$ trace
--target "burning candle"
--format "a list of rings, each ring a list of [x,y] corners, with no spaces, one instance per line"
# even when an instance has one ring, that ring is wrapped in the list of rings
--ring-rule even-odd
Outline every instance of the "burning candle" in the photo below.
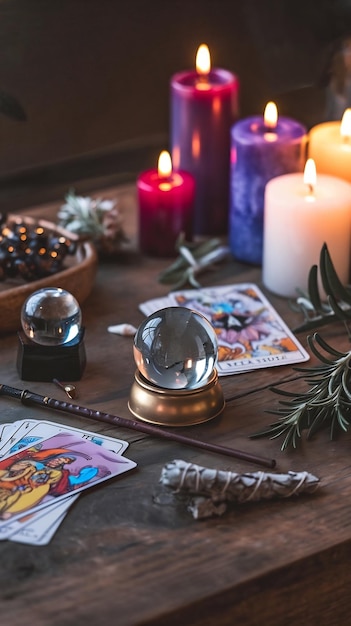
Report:
[[[309,156],[315,160],[316,165],[318,172],[328,174],[339,177],[351,182],[351,108],[345,110],[342,121],[332,121],[319,124],[312,128],[309,134]]]
[[[175,74],[171,80],[171,137],[173,165],[175,170],[182,169],[193,173],[196,183],[194,218],[194,235],[222,235],[228,233],[229,181],[230,129],[238,114],[238,97],[239,85],[237,77],[227,70],[216,68],[212,69],[208,47],[203,44],[198,50],[196,60],[196,71],[186,71]]]
[[[307,291],[309,271],[312,265],[318,265],[321,248],[326,242],[338,275],[343,283],[347,285],[349,278],[349,268],[351,233],[351,184],[341,179],[327,175],[316,175],[314,159],[308,159],[303,177],[299,172],[280,176],[269,181],[266,186],[263,261],[263,282],[268,289],[281,296],[296,297],[296,287]]]
[[[139,175],[137,182],[137,190],[139,209],[139,240],[140,250],[146,254],[169,257],[176,254],[176,242],[180,234],[184,234],[186,240],[190,241],[192,237],[192,227],[195,190],[195,182],[193,176],[185,171],[172,172],[172,163],[170,155],[166,150],[159,155],[158,169],[150,169]]]
[[[271,178],[288,173],[302,171],[305,158],[305,149],[307,133],[306,127],[291,118],[279,117],[275,103],[269,102],[265,109],[264,116],[254,116],[238,121],[231,129],[231,174],[230,197],[230,215],[229,228],[231,253],[238,259],[244,262],[262,265],[264,209],[264,195],[266,184]]]

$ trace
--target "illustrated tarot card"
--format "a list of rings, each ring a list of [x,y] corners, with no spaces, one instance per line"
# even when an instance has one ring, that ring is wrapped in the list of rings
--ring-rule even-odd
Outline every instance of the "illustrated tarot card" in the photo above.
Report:
[[[57,502],[118,475],[135,467],[136,463],[105,448],[75,434],[62,432],[0,459],[0,528],[10,521],[43,509],[53,502]]]
[[[13,541],[38,545],[46,545],[50,541],[66,515],[70,507],[80,494],[75,494],[58,503],[54,501],[43,510],[8,522],[0,527],[0,540],[9,538]],[[17,432],[25,434],[18,441],[11,439],[12,443],[9,454],[16,452],[60,432],[68,432],[76,434],[84,439],[90,440],[117,454],[123,454],[129,444],[125,441],[96,433],[62,425],[53,422],[41,420],[32,420],[28,422],[24,420],[16,423]]]
[[[309,355],[258,287],[251,283],[245,283],[226,286],[205,288],[197,290],[183,290],[170,293],[167,297],[165,306],[183,306],[201,313],[207,318],[213,327],[217,336],[218,344],[218,353],[217,368],[219,376],[228,375],[256,369],[303,362],[309,360]],[[154,302],[150,301],[139,306],[146,316],[151,314]],[[156,306],[160,306],[160,299],[156,299]]]
[[[129,445],[127,441],[85,430],[45,420],[31,420],[18,421],[11,425],[13,429],[8,431],[4,428],[4,436],[9,433],[7,441],[0,439],[0,446],[2,442],[3,448],[0,448],[0,458],[5,455],[12,454],[22,448],[28,447],[31,444],[35,444],[36,442],[62,432],[76,434],[99,445],[103,444],[106,448],[109,441],[111,444],[111,450],[117,454],[123,454]]]

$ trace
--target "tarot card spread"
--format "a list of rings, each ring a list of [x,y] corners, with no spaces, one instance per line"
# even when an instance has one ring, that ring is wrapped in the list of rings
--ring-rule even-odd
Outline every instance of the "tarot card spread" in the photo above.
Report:
[[[10,424],[3,424],[0,428],[0,538],[29,544],[44,545],[50,541],[67,513],[69,508],[78,497],[80,492],[136,467],[136,463],[122,456],[128,446],[127,442],[95,433],[61,425],[46,421],[24,420]]]
[[[256,369],[296,363],[306,361],[310,358],[308,354],[264,295],[256,285],[251,283],[244,283],[235,285],[171,292],[167,297],[151,300],[140,304],[139,308],[147,316],[160,309],[171,306],[183,306],[196,311],[204,315],[214,327],[218,341],[218,353],[217,368],[219,376],[229,375]]]

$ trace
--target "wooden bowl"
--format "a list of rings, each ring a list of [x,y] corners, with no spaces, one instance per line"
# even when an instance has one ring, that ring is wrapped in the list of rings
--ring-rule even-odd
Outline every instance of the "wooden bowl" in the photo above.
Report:
[[[64,269],[50,276],[29,282],[22,280],[7,280],[0,283],[0,335],[21,329],[21,323],[20,319],[22,306],[25,301],[33,292],[46,287],[59,287],[68,291],[75,297],[80,304],[87,298],[93,287],[96,274],[98,258],[95,248],[90,242],[78,242],[75,255],[66,255]],[[30,217],[9,215],[9,220],[17,218],[26,224],[40,226],[72,240],[79,240],[74,234],[63,228],[51,222],[41,219],[36,220]]]

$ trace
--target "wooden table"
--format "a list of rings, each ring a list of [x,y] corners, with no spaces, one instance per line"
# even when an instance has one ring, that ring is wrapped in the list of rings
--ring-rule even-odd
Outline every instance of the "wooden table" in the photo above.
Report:
[[[114,624],[122,626],[153,625],[279,625],[304,624],[333,625],[349,623],[351,601],[349,592],[351,544],[350,504],[351,486],[350,435],[346,434],[332,443],[326,430],[294,451],[280,452],[280,440],[252,440],[247,437],[272,419],[265,411],[275,406],[278,400],[268,387],[288,380],[296,375],[288,365],[220,378],[227,406],[221,416],[207,423],[182,429],[183,434],[276,459],[278,471],[307,470],[321,478],[321,485],[315,495],[238,506],[220,517],[197,521],[176,501],[164,503],[160,496],[160,472],[165,463],[176,459],[239,472],[259,470],[251,464],[94,421],[33,407],[25,407],[14,400],[1,398],[1,422],[30,418],[46,419],[126,439],[130,444],[127,455],[137,462],[137,469],[81,495],[48,546],[34,547],[4,540],[0,546],[1,624],[15,626],[28,622],[48,626]],[[158,282],[158,273],[170,261],[142,257],[132,251],[111,262],[100,262],[93,291],[82,307],[86,336],[87,368],[80,383],[77,403],[130,419],[127,403],[135,369],[132,353],[132,338],[108,334],[108,325],[127,322],[138,326],[144,318],[138,308],[139,302],[167,294],[167,288]],[[65,394],[50,383],[25,383],[19,379],[16,369],[17,338],[14,333],[0,339],[0,382],[63,399]],[[262,287],[260,271],[230,260],[202,276],[202,285],[220,285],[249,281],[255,282]],[[121,206],[128,207],[125,219],[131,233],[135,232],[134,189],[109,189],[108,195],[121,194]],[[336,324],[322,329],[321,335],[336,347],[347,351],[349,345],[342,325]],[[290,310],[286,301],[268,294],[271,301],[291,328],[301,321],[300,316]],[[28,210],[28,214],[52,216],[57,205]],[[297,391],[307,389],[304,381],[296,381],[291,388]],[[306,347],[306,337],[303,332],[299,338]]]

